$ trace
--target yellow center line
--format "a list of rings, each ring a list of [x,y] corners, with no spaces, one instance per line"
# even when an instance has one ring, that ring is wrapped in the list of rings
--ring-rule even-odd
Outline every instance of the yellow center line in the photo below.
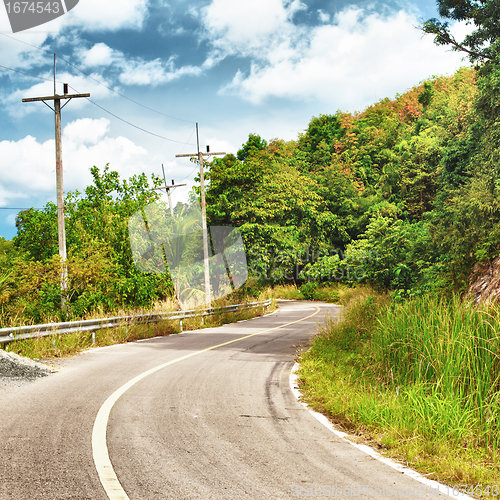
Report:
[[[151,369],[135,377],[111,394],[101,407],[98,413],[93,427],[92,438],[93,459],[101,482],[110,500],[130,500],[121,485],[117,477],[109,457],[106,438],[108,420],[111,411],[115,403],[124,393],[138,382],[150,375],[164,368],[189,358],[217,348],[221,347],[261,334],[278,329],[283,328],[310,318],[314,316],[320,312],[319,306],[314,313],[299,320],[293,321],[280,326],[271,328],[203,349],[170,361]]]

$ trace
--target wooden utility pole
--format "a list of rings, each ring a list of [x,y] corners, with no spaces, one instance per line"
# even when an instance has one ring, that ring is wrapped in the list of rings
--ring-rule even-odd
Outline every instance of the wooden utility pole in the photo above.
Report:
[[[68,84],[65,84],[63,89],[64,95],[57,95],[56,90],[56,55],[54,52],[54,95],[46,97],[24,98],[21,102],[30,102],[41,101],[49,107],[55,114],[55,133],[56,155],[56,168],[57,202],[58,235],[59,253],[62,263],[60,276],[61,290],[61,303],[64,310],[68,285],[67,280],[66,247],[66,242],[64,212],[63,170],[62,161],[61,119],[61,110],[71,99],[76,98],[90,97],[90,93],[84,94],[68,94]],[[54,109],[49,106],[45,101],[54,101]],[[70,99],[64,104],[61,108],[61,100]]]
[[[172,180],[172,185],[170,186],[167,185],[165,173],[164,168],[162,163],[162,168],[165,186],[163,187],[153,188],[156,190],[161,190],[165,189],[167,193],[169,202],[170,212],[173,219],[174,217],[174,213],[172,201],[171,196],[171,190],[173,190],[177,187],[180,187],[188,185],[186,184],[181,184],[175,185],[174,180]]]
[[[204,254],[204,263],[205,285],[206,300],[208,307],[211,307],[210,277],[209,272],[208,241],[208,234],[206,220],[206,211],[205,190],[204,183],[203,160],[203,156],[227,155],[224,152],[210,153],[208,145],[207,148],[207,152],[203,154],[200,150],[199,141],[198,123],[196,123],[197,145],[198,152],[195,154],[180,154],[175,157],[198,157],[200,168],[201,205],[202,213],[203,246]]]

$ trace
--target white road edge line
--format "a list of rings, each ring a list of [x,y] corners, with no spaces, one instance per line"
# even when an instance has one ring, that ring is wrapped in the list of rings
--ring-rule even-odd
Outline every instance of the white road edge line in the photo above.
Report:
[[[110,500],[130,500],[118,479],[110,460],[107,444],[107,426],[110,414],[113,407],[116,402],[124,393],[138,382],[150,375],[164,368],[184,360],[211,350],[224,346],[271,331],[287,327],[293,324],[304,321],[314,316],[320,312],[319,306],[315,313],[294,321],[275,327],[268,328],[255,333],[250,334],[188,354],[165,363],[151,369],[135,377],[111,394],[100,408],[93,426],[92,439],[92,448],[94,464],[97,470],[100,481],[107,495]]]
[[[290,387],[297,401],[303,406],[321,423],[338,437],[377,460],[429,487],[433,488],[439,492],[459,500],[477,500],[469,496],[460,492],[456,496],[453,492],[453,488],[438,482],[429,479],[423,476],[419,473],[392,460],[384,457],[379,453],[369,446],[355,443],[345,438],[350,434],[337,430],[325,415],[321,414],[310,408],[308,404],[299,400],[302,395],[298,387],[298,377],[297,373],[300,367],[299,363],[295,363],[290,373],[289,379]]]

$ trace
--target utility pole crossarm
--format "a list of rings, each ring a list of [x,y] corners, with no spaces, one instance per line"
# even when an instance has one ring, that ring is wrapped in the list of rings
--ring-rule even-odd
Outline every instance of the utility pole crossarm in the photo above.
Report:
[[[177,184],[179,185],[165,186],[154,188],[152,189],[154,190],[168,190],[172,188],[187,186],[187,184]]]
[[[90,93],[86,93],[84,94],[70,94],[58,95],[43,97],[28,98],[24,98],[23,97],[22,102],[34,102],[38,101],[57,100],[67,99],[78,98],[90,97]]]
[[[192,154],[179,154],[175,156],[177,157],[198,157],[199,155],[198,153],[194,153]],[[226,155],[226,153],[224,152],[216,152],[212,153],[199,153],[202,154],[203,156],[220,155]]]
[[[170,211],[172,218],[174,218],[174,210],[172,202],[171,194],[171,190],[173,191],[176,187],[180,187],[187,186],[187,184],[181,184],[175,185],[173,179],[172,181],[172,185],[168,186],[165,180],[165,186],[154,188],[152,189],[155,190],[165,190],[168,196]]]

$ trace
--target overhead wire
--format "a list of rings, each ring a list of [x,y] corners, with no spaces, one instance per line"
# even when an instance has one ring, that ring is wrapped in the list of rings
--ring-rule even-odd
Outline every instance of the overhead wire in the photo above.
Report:
[[[185,145],[189,143],[168,138],[147,130],[132,123],[122,118],[108,110],[103,107],[90,99],[91,98],[86,98],[86,100],[117,119],[133,127],[146,133],[154,136],[168,141]]]
[[[76,66],[65,59],[61,55],[59,59],[61,59],[81,73],[85,76],[94,81],[100,85],[103,86],[112,92],[144,108],[166,117],[187,123],[194,124],[195,122],[172,116],[159,111],[149,107],[122,94],[117,91],[82,71]]]
[[[165,137],[142,128],[120,117],[113,113],[91,100],[92,99],[87,98],[87,100],[107,113],[129,125],[144,132],[162,139],[173,142],[185,145],[195,145],[188,142],[179,141]],[[2,68],[29,76],[35,78],[43,80],[52,82],[54,80],[46,78],[37,76],[7,67],[3,65],[0,65],[0,68]],[[80,92],[71,86],[68,86],[77,92]],[[190,137],[188,141],[192,138],[192,133]],[[61,81],[56,83],[62,83]]]
[[[179,182],[181,182],[191,177],[191,175],[200,167],[196,166],[190,173],[189,175],[184,178]]]
[[[8,66],[0,65],[1,68],[5,69],[22,74],[30,77],[47,81],[53,82],[53,79],[46,78],[38,76],[33,75],[22,71],[7,67]],[[56,82],[59,83],[63,83],[61,82]]]
[[[165,137],[142,128],[120,117],[101,106],[90,99],[85,98],[90,102],[104,111],[109,114],[133,127],[151,135],[158,137],[165,140],[185,145],[195,145],[188,142],[179,141]],[[33,75],[31,74],[10,68],[0,64],[0,68],[6,69],[15,72],[23,74],[27,76],[47,81],[53,82],[53,79],[50,79]],[[77,92],[79,92],[78,90],[71,86],[68,86]],[[192,138],[192,133],[190,137],[188,141]],[[63,83],[58,81],[56,79],[57,83]]]
[[[81,70],[80,68],[69,61],[62,56],[58,54],[59,58],[88,78],[94,81],[100,85],[106,88],[112,92],[144,108],[156,113],[175,120],[182,121],[188,123],[194,124],[195,122],[176,117],[162,112],[149,107],[124,95]],[[37,49],[48,53],[53,54],[53,51],[22,41],[14,37],[8,35],[4,33],[0,33],[2,35],[8,38],[23,44]]]
[[[190,142],[196,130],[194,129],[193,129],[191,134],[189,138],[187,143],[184,144],[184,145],[178,153],[179,154],[181,154],[183,151],[185,147],[185,146],[190,145],[194,145],[194,143],[190,143]]]
[[[191,177],[191,175],[199,168],[198,164],[190,173],[189,175],[179,181],[181,182]],[[195,156],[194,154],[193,157]]]
[[[163,113],[159,111],[144,105],[124,95],[89,75],[63,57],[59,55],[59,58],[88,78],[94,81],[98,84],[106,88],[112,92],[144,108],[169,118],[193,124],[194,122]],[[172,139],[166,137],[147,130],[134,124],[131,122],[124,119],[88,98],[85,98],[91,103],[115,118],[137,129],[154,136],[165,140],[183,145],[182,151],[186,145],[195,145],[189,142],[194,134],[194,129],[187,142],[180,141]],[[48,53],[53,53],[52,51],[20,40],[1,32],[0,34],[15,41]],[[0,65],[0,67],[35,78],[47,81],[54,81],[51,79],[41,77]],[[197,168],[196,166],[195,169],[186,177],[182,180],[189,178]],[[73,86],[69,87],[78,92]],[[57,81],[57,83],[63,83],[58,81]]]

